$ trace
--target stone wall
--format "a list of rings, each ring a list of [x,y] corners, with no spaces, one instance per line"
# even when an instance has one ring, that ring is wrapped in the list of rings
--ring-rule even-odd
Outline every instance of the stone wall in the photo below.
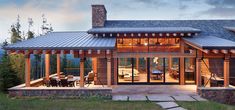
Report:
[[[31,97],[48,98],[85,98],[94,97],[107,99],[111,99],[112,97],[112,89],[93,89],[42,89],[38,88],[36,89],[25,89],[9,90],[9,96],[12,97],[16,97],[20,98]]]
[[[198,88],[198,94],[204,98],[205,98],[209,100],[221,103],[228,104],[235,104],[235,88],[231,88],[215,87],[208,88],[200,87],[202,88]]]
[[[104,5],[92,5],[92,27],[103,27],[107,18],[106,12],[107,13],[105,8]]]

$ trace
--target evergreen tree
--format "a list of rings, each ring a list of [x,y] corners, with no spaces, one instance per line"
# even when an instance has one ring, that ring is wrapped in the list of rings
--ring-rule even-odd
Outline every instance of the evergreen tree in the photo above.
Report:
[[[12,70],[13,68],[16,73],[17,71],[17,75],[23,82],[24,78],[24,55],[22,54],[18,54],[16,55],[9,55],[10,59],[9,57],[10,64],[11,62]],[[21,27],[20,22],[19,15],[18,15],[16,24],[12,25],[11,28],[11,43],[21,42],[20,41],[22,40],[20,28]]]
[[[1,60],[2,60],[2,61],[0,65],[0,90],[3,91],[7,91],[8,88],[18,85],[20,82],[19,78],[17,77],[17,73],[10,67],[12,67],[10,61],[9,57],[5,51],[4,54]],[[5,41],[3,44],[3,46],[6,46],[8,43]]]

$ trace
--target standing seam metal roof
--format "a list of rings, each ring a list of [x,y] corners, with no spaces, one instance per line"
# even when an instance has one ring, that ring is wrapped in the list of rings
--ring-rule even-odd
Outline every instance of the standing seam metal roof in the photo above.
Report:
[[[64,50],[69,49],[115,49],[116,39],[117,38],[111,38],[95,37],[92,35],[84,31],[81,31],[77,32],[54,32],[41,36],[31,39],[16,43],[4,47],[4,49],[17,49],[21,50],[32,49],[66,49]]]

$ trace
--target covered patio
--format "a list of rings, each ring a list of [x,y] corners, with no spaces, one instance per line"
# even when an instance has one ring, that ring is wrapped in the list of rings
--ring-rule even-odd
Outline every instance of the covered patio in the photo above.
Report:
[[[53,32],[36,38],[14,44],[4,47],[5,50],[7,50],[8,54],[24,54],[25,58],[25,84],[20,85],[16,87],[11,88],[11,90],[22,88],[35,89],[58,89],[66,87],[75,88],[92,88],[97,87],[101,88],[110,87],[112,82],[111,79],[111,59],[113,52],[115,48],[115,42],[116,42],[115,38],[97,38],[92,35],[85,32]],[[32,81],[30,76],[31,74],[31,68],[30,55],[40,54],[45,56],[45,77]],[[68,74],[64,74],[64,71],[61,71],[61,55],[65,54],[71,54],[75,58],[79,58],[79,72],[78,76]],[[50,55],[56,55],[56,61],[57,69],[55,74],[50,72]],[[92,69],[89,73],[85,73],[85,62],[87,58],[91,59],[92,65]],[[101,68],[97,67],[102,65],[102,63],[106,63],[105,67]],[[107,79],[103,80],[107,82],[101,82],[99,78],[105,78]],[[99,74],[106,74],[102,76],[103,75],[98,75],[98,68],[102,72]]]

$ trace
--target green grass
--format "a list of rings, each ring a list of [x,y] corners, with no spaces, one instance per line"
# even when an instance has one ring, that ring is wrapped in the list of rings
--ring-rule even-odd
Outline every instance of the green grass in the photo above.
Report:
[[[94,98],[88,99],[42,99],[34,98],[20,99],[16,99],[8,98],[6,94],[0,93],[0,110],[162,110],[160,107],[155,104],[156,103],[146,101],[140,102],[130,102],[128,101],[124,102],[107,100]]]
[[[208,101],[203,102],[205,101],[201,102],[177,102],[179,105],[189,110],[235,110],[235,106],[222,104],[214,102]]]

